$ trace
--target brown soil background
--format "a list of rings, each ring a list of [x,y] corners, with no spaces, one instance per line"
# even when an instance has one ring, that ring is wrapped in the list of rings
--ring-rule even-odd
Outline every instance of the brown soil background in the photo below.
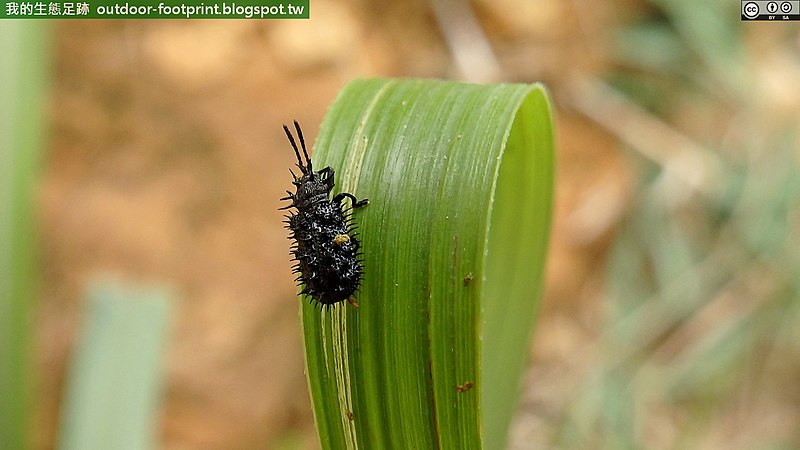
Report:
[[[65,21],[54,24],[52,92],[49,104],[50,142],[40,191],[41,253],[45,273],[38,322],[39,370],[36,448],[51,448],[55,442],[66,370],[78,333],[87,282],[102,274],[175,286],[179,296],[166,362],[160,446],[167,449],[226,449],[279,448],[293,441],[300,448],[318,448],[306,388],[295,290],[289,268],[288,245],[278,209],[293,158],[279,125],[297,118],[312,143],[326,108],[344,83],[353,78],[378,76],[471,79],[473,75],[459,71],[429,2],[311,0],[311,20]],[[593,337],[599,318],[598,291],[602,286],[602,262],[629,189],[629,170],[610,136],[570,108],[568,80],[575,75],[600,73],[606,65],[605,34],[636,2],[614,2],[576,10],[577,2],[489,0],[474,2],[474,13],[493,50],[499,67],[495,81],[545,82],[552,92],[557,114],[558,162],[556,205],[543,308],[531,350],[532,363],[527,375],[523,407],[512,431],[515,448],[536,448],[535,430],[545,433],[562,406],[560,400],[583,364],[569,356]]]

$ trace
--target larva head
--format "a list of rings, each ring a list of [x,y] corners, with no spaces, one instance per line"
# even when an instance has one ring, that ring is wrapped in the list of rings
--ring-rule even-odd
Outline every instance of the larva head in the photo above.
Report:
[[[322,198],[327,198],[334,186],[333,171],[327,168],[317,172],[308,172],[298,179],[294,180],[293,183],[296,187],[295,200],[298,204],[302,204],[306,202],[312,203]]]
[[[310,159],[301,129],[297,121],[293,121],[300,144],[299,149],[293,135],[287,126],[283,125],[284,130],[291,144],[297,159],[297,166],[301,171],[301,175],[299,178],[291,171],[293,178],[292,183],[296,186],[297,190],[293,197],[296,206],[312,203],[321,197],[327,197],[335,185],[333,168],[327,167],[317,172],[313,171],[311,159]]]

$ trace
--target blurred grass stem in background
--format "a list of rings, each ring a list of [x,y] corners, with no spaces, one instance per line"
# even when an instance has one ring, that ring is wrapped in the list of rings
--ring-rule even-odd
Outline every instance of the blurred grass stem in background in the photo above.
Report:
[[[720,182],[721,163],[711,150],[698,144],[654,116],[622,94],[599,80],[584,78],[574,78],[570,86],[572,95],[570,99],[578,110],[610,131],[623,142],[646,158],[662,167],[665,173],[675,180],[664,189],[682,192],[709,195],[717,188]]]
[[[36,227],[34,223],[34,189],[42,150],[45,141],[42,124],[42,108],[46,90],[46,27],[43,21],[5,20],[0,28],[0,111],[0,448],[11,450],[28,448],[29,444],[33,358],[31,340],[38,271],[36,267]]]
[[[75,351],[71,366],[64,405],[62,411],[59,450],[111,449],[120,450],[146,450],[159,447],[157,436],[162,376],[163,355],[172,305],[170,291],[161,287],[147,287],[107,280],[93,284],[89,293],[81,339]]]

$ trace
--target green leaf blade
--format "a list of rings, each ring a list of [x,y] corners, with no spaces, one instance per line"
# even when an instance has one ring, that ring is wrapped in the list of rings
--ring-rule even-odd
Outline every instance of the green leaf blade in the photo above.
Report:
[[[516,393],[541,280],[544,251],[547,241],[552,191],[552,132],[547,98],[541,86],[519,85],[481,86],[438,81],[358,80],[347,85],[334,102],[319,133],[314,158],[316,169],[330,165],[337,170],[337,190],[370,199],[370,205],[354,212],[365,254],[365,281],[358,298],[360,309],[343,304],[322,313],[305,303],[302,312],[309,382],[323,448],[491,448],[503,442],[515,398],[507,396],[506,384]],[[494,358],[481,358],[487,341],[512,347],[515,371],[500,371],[486,379],[504,386],[484,386],[483,373],[493,374],[482,365],[496,363]],[[500,275],[514,272],[503,259],[510,247],[514,262],[528,265],[529,274],[521,278],[497,277],[515,291],[510,295],[488,278],[493,264]],[[510,335],[487,310],[506,308],[514,302],[516,310],[527,310],[527,320],[520,320]],[[499,410],[505,421],[486,418],[497,414],[481,408],[486,403]],[[522,169],[507,168],[505,153],[524,165]],[[527,202],[533,202],[539,207],[528,212]],[[494,339],[481,333],[499,334]]]
[[[106,281],[95,283],[90,292],[90,299],[82,337],[71,366],[62,416],[59,449],[64,450],[114,449],[125,450],[142,450],[156,447],[156,433],[161,380],[161,361],[166,339],[172,301],[170,290],[163,288],[150,288],[132,287],[119,282]]]

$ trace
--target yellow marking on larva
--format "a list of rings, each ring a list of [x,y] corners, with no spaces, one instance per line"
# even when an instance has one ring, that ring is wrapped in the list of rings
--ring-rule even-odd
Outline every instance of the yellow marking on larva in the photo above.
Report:
[[[350,236],[346,234],[339,234],[334,237],[334,243],[338,245],[341,245],[350,241]]]

